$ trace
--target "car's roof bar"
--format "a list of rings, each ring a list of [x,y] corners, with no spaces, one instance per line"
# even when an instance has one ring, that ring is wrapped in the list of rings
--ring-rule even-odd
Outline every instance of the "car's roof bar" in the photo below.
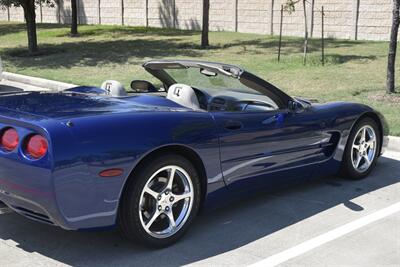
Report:
[[[234,77],[238,79],[244,70],[238,66],[233,65],[214,62],[201,61],[187,60],[152,60],[144,63],[143,67],[147,69],[157,70],[168,69],[172,69],[189,68],[193,67],[198,68],[202,68],[217,72],[221,74]]]

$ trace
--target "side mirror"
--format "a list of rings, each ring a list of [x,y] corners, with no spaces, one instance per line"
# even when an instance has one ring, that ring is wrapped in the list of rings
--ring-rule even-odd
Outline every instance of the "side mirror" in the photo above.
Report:
[[[141,80],[135,80],[131,82],[131,89],[136,93],[147,93],[158,92],[157,88],[151,83],[147,81]]]
[[[218,75],[217,73],[210,71],[206,69],[201,68],[200,71],[200,73],[208,77],[214,77]]]
[[[288,105],[288,109],[291,113],[295,113],[296,114],[301,113],[305,111],[305,106],[301,103],[295,100],[290,100],[292,101],[289,101]]]

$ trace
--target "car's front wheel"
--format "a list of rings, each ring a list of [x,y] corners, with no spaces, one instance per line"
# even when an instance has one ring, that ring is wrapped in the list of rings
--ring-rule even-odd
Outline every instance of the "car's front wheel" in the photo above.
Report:
[[[200,203],[200,184],[198,175],[196,170],[192,163],[180,155],[170,154],[158,157],[146,163],[129,181],[121,202],[119,214],[119,223],[123,232],[129,239],[140,242],[153,247],[164,247],[172,244],[182,237],[192,222],[199,209]]]
[[[379,136],[380,136],[379,128],[374,120],[370,118],[365,118],[358,122],[353,128],[348,140],[342,165],[342,176],[349,179],[361,179],[366,177],[373,169],[379,156],[380,140]]]

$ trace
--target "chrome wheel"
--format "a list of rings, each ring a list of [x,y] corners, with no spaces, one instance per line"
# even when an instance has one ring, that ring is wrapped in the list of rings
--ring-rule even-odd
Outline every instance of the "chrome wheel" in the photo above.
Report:
[[[373,162],[377,151],[377,139],[376,134],[373,128],[369,125],[365,125],[358,131],[353,141],[351,159],[353,166],[356,171],[361,173],[367,171]]]
[[[194,191],[191,178],[185,170],[180,167],[171,165],[162,168],[157,171],[149,178],[142,191],[140,198],[139,218],[143,228],[150,236],[157,238],[166,238],[172,236],[181,229],[189,217],[193,206]]]

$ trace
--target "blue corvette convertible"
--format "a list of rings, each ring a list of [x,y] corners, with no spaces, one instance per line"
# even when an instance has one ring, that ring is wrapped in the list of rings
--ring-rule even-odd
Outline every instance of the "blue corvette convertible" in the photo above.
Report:
[[[315,177],[339,174],[348,179],[360,179],[366,177],[374,167],[385,146],[388,128],[384,118],[376,111],[366,105],[340,102],[321,104],[289,96],[268,82],[236,66],[212,62],[173,60],[156,60],[145,63],[143,67],[159,82],[158,87],[149,81],[135,80],[131,85],[133,92],[128,93],[117,81],[106,81],[101,88],[89,87],[78,87],[59,92],[20,92],[0,94],[0,199],[16,212],[30,219],[72,230],[99,228],[117,225],[128,238],[154,247],[164,247],[177,241],[189,228],[201,207],[215,205],[235,194],[269,188]]]

